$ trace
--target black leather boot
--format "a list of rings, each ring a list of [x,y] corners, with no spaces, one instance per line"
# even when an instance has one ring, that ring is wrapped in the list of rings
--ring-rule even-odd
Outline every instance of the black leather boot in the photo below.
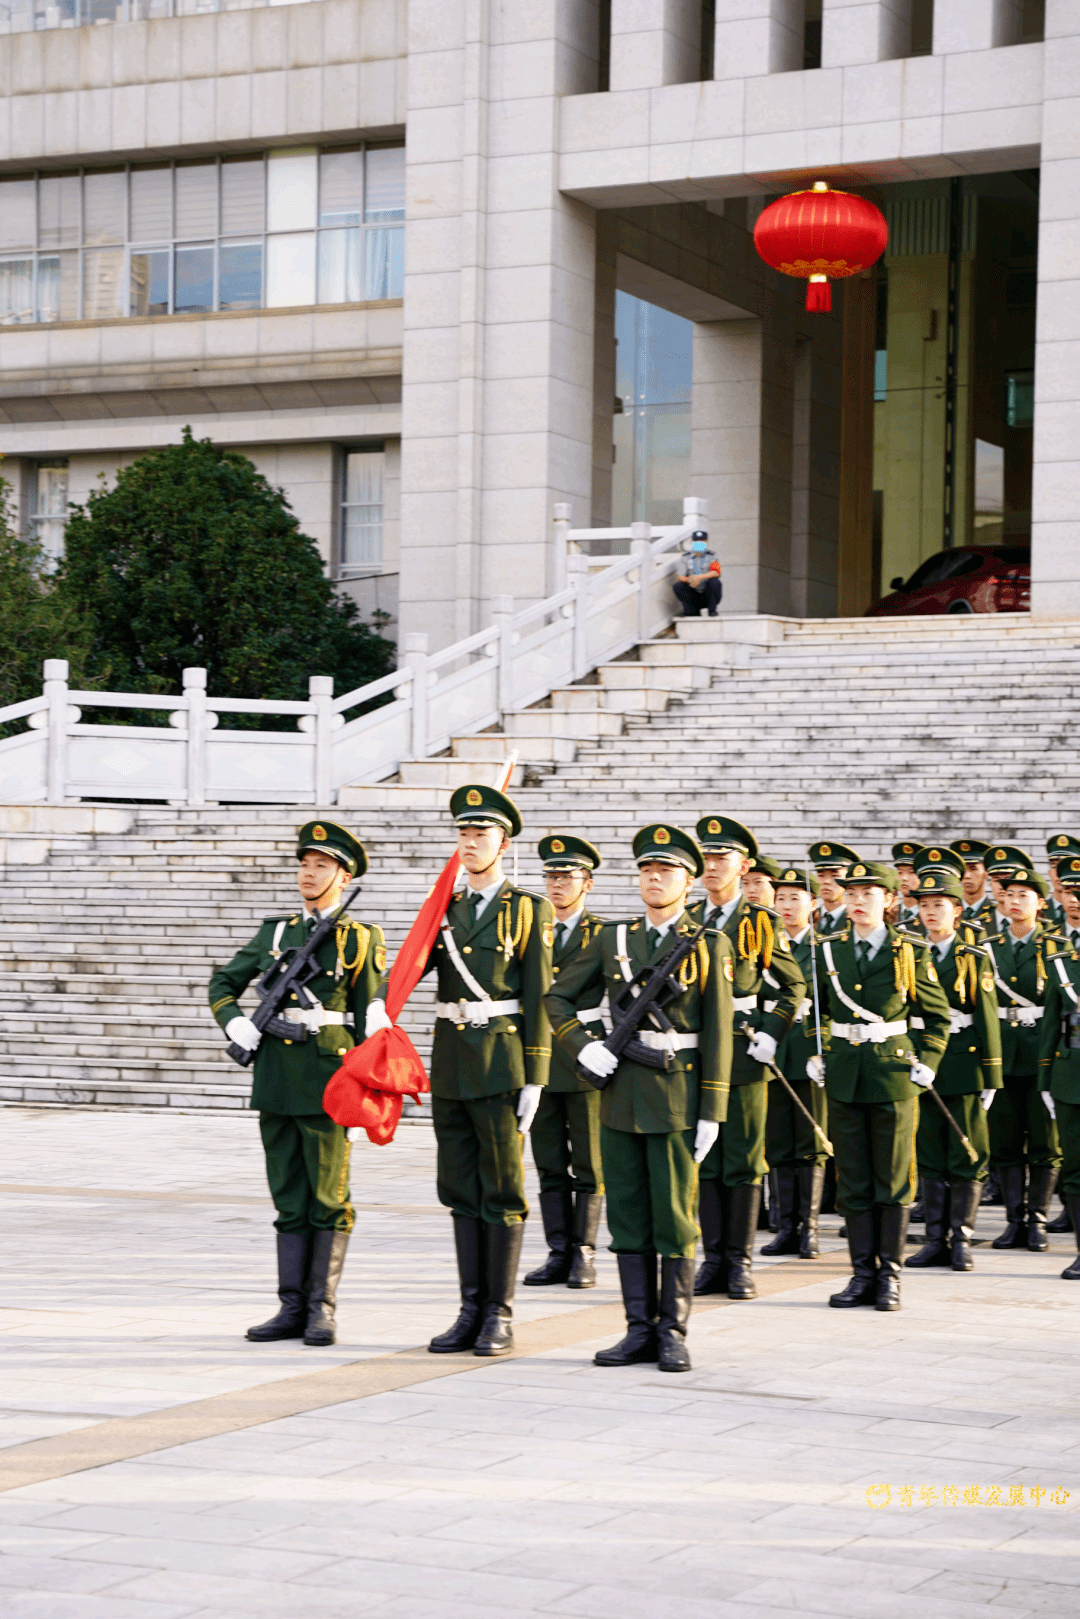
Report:
[[[544,1233],[549,1249],[548,1257],[541,1266],[527,1273],[523,1279],[524,1285],[541,1286],[561,1284],[567,1282],[571,1267],[571,1229],[573,1214],[572,1190],[568,1187],[556,1192],[541,1192],[539,1201]]]
[[[575,1200],[571,1267],[567,1285],[572,1289],[590,1289],[596,1286],[595,1261],[596,1240],[603,1200],[602,1194],[578,1192]]]
[[[819,1256],[819,1216],[825,1179],[825,1166],[816,1164],[800,1165],[798,1177],[801,1230],[799,1250],[799,1258],[812,1259]]]
[[[924,1184],[923,1177],[919,1176],[917,1182],[917,1188],[916,1197],[909,1209],[909,1220],[918,1223],[922,1223],[925,1217],[924,1198]]]
[[[852,1278],[842,1291],[831,1296],[828,1304],[835,1308],[852,1308],[875,1303],[876,1288],[876,1261],[874,1235],[874,1218],[872,1210],[846,1214],[846,1232],[853,1272]]]
[[[336,1343],[336,1328],[335,1323],[336,1297],[349,1240],[349,1232],[318,1230],[314,1232],[308,1286],[307,1319],[303,1342],[310,1347],[324,1347]]]
[[[763,1187],[758,1219],[758,1230],[767,1230],[775,1235],[780,1228],[779,1203],[775,1169],[769,1168]]]
[[[901,1308],[900,1291],[900,1273],[909,1219],[910,1208],[890,1205],[881,1209],[875,1309],[879,1311],[896,1311]]]
[[[1068,1199],[1068,1205],[1073,1224],[1073,1228],[1076,1233],[1076,1238],[1078,1250],[1078,1257],[1061,1273],[1063,1278],[1080,1280],[1080,1197],[1069,1194]]]
[[[972,1243],[976,1216],[982,1194],[982,1183],[953,1180],[950,1191],[951,1229],[951,1266],[953,1270],[966,1272],[973,1269]]]
[[[981,1201],[982,1206],[1000,1206],[1003,1202],[999,1178],[997,1170],[991,1166],[983,1186],[983,1195]]]
[[[511,1326],[512,1306],[524,1228],[522,1221],[509,1225],[485,1224],[485,1249],[486,1298],[482,1324],[473,1349],[474,1355],[492,1357],[509,1354],[514,1346]]]
[[[775,1178],[771,1189],[775,1189],[778,1212],[777,1234],[774,1239],[762,1247],[761,1253],[768,1256],[799,1253],[800,1244],[798,1221],[799,1182],[795,1168],[782,1166],[770,1171],[770,1176]]]
[[[732,1188],[730,1194],[731,1202],[727,1250],[728,1266],[728,1295],[731,1300],[752,1300],[758,1296],[752,1273],[754,1235],[756,1231],[761,1189],[759,1185],[741,1185]]]
[[[1046,1228],[1048,1233],[1059,1234],[1070,1232],[1074,1230],[1074,1224],[1067,1198],[1059,1190],[1059,1195],[1062,1205],[1061,1213],[1052,1220],[1048,1220]]]
[[[1005,1229],[990,1245],[996,1249],[1027,1247],[1027,1228],[1025,1208],[1025,1165],[1004,1167],[997,1172],[1008,1223]]]
[[[251,1342],[268,1342],[303,1337],[307,1319],[307,1283],[311,1249],[311,1232],[299,1234],[278,1232],[276,1236],[277,1252],[279,1310],[272,1318],[247,1330],[245,1337]]]
[[[694,1266],[693,1258],[674,1258],[662,1257],[661,1262],[658,1339],[659,1345],[658,1369],[662,1372],[681,1372],[691,1370],[691,1362],[686,1346],[686,1337],[693,1296]]]
[[[452,1221],[460,1286],[461,1308],[455,1324],[446,1332],[433,1338],[428,1347],[432,1353],[458,1353],[473,1349],[479,1331],[484,1297],[483,1272],[483,1230],[481,1221],[454,1217]]]
[[[659,1353],[657,1321],[658,1292],[657,1287],[657,1255],[651,1252],[646,1254],[620,1253],[617,1260],[628,1330],[623,1339],[609,1349],[597,1351],[593,1362],[600,1366],[620,1366],[657,1361]]]
[[[948,1241],[949,1221],[949,1181],[927,1176],[922,1181],[925,1216],[926,1242],[920,1249],[903,1262],[907,1267],[916,1268],[950,1265],[951,1255]]]
[[[1034,1166],[1030,1171],[1028,1197],[1028,1250],[1036,1252],[1046,1251],[1049,1246],[1047,1236],[1047,1217],[1053,1190],[1057,1182],[1059,1171],[1056,1166]]]
[[[699,1207],[698,1214],[704,1258],[696,1273],[694,1288],[695,1296],[727,1292],[728,1267],[723,1248],[723,1215],[720,1180],[702,1180],[699,1184]]]

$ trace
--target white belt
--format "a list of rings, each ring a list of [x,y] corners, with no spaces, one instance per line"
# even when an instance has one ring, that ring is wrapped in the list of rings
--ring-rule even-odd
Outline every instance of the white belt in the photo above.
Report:
[[[734,997],[732,1002],[733,1010],[737,1012],[752,1012],[757,1010],[757,995]]]
[[[1040,1006],[1027,1007],[1021,1006],[998,1007],[998,1015],[1000,1020],[1025,1027],[1033,1027],[1043,1014],[1044,1008]]]
[[[335,1011],[319,1006],[310,1009],[290,1008],[283,1011],[282,1016],[289,1022],[302,1025],[310,1031],[317,1032],[319,1028],[331,1025],[353,1027],[355,1022],[353,1014],[340,1011]]]
[[[697,1050],[699,1045],[699,1033],[682,1033],[672,1030],[663,1032],[647,1030],[640,1030],[638,1036],[643,1044],[653,1050],[673,1052],[681,1050]]]
[[[464,1001],[449,1003],[436,1002],[436,1016],[461,1025],[467,1023],[476,1028],[486,1028],[491,1017],[514,1015],[520,1012],[520,1002],[517,998],[499,1001]]]
[[[577,1013],[578,1021],[584,1026],[590,1024],[603,1024],[603,1017],[599,1008],[584,1010]]]
[[[812,1009],[812,999],[806,998],[799,1003],[794,1016],[794,1022],[799,1023],[803,1022]]]
[[[950,1035],[956,1034],[962,1030],[973,1026],[974,1020],[972,1014],[964,1013],[950,1007]],[[912,1029],[925,1029],[925,1021],[922,1017],[914,1015],[909,1019],[909,1024]]]
[[[851,1044],[860,1045],[864,1043],[878,1044],[894,1036],[908,1033],[908,1020],[898,1020],[891,1022],[848,1024],[831,1023],[831,1031],[833,1035],[846,1040]]]
[[[766,1014],[774,1012],[778,1003],[776,999],[771,1000],[766,1000],[763,1004],[763,1009]]]

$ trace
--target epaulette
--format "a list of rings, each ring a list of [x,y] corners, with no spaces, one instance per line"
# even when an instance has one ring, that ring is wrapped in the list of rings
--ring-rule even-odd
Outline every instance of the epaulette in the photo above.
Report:
[[[912,944],[927,947],[929,942],[925,935],[915,933],[901,927],[898,923],[896,927],[899,937],[894,943],[908,942]]]
[[[848,939],[850,935],[850,930],[847,926],[831,934],[818,934],[816,937],[816,943],[835,942],[842,942]]]
[[[1005,937],[1004,932],[999,932],[997,933],[987,935],[986,944],[1003,942]]]
[[[776,919],[779,923],[779,914],[775,909],[765,905],[747,901],[748,910],[755,912],[764,912],[771,919]],[[780,923],[781,928],[784,925]]]
[[[301,918],[299,913],[283,913],[264,917],[261,925],[276,925],[281,922],[295,924],[299,922]]]

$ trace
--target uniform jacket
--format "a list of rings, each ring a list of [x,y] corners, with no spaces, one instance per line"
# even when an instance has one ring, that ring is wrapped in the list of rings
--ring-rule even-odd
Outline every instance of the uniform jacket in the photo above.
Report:
[[[818,936],[812,926],[798,943],[789,940],[793,960],[803,975],[806,992],[801,1008],[803,1015],[794,1022],[778,1045],[776,1064],[790,1083],[808,1082],[806,1074],[806,1062],[818,1052],[817,1030],[813,1002],[813,983],[812,950]],[[827,1045],[829,1024],[828,1013],[828,999],[819,983],[819,1003],[822,1013],[822,1045]]]
[[[961,922],[948,951],[941,962],[931,947],[931,957],[950,1007],[956,1013],[974,1018],[971,1026],[957,1029],[952,1035],[937,1071],[935,1087],[942,1096],[974,1094],[984,1089],[999,1088],[1002,1084],[1001,1029],[995,983],[988,953],[973,936],[974,928]]]
[[[1040,922],[1026,941],[1018,945],[1010,929],[992,934],[985,940],[997,984],[999,1008],[1007,1009],[1013,1004],[1007,990],[1013,989],[1039,1007],[1043,1007],[1051,960],[1058,952],[1067,951],[1067,945]],[[1001,1019],[1003,1071],[1005,1076],[1036,1074],[1038,1064],[1041,1018],[1029,1026]]]
[[[968,907],[966,903],[961,918],[961,922],[966,923],[978,922],[984,928],[994,920],[994,905],[992,897],[987,891],[975,907]]]
[[[432,1096],[456,1100],[474,1100],[520,1089],[526,1084],[547,1085],[551,1052],[550,1028],[543,1001],[552,977],[553,912],[549,901],[505,882],[473,925],[465,889],[454,896],[446,916],[462,962],[493,1000],[519,999],[521,1007],[518,1013],[492,1017],[486,1029],[437,1018],[430,1070]],[[445,1003],[477,1000],[475,993],[461,978],[439,935],[424,972],[437,971],[437,1000]]]
[[[1055,1100],[1080,1106],[1080,1047],[1072,1048],[1068,1041],[1078,1036],[1068,1028],[1067,1018],[1080,1012],[1080,957],[1075,950],[1062,950],[1053,958],[1046,985],[1044,1014],[1040,1028],[1038,1071],[1040,1087],[1048,1091]],[[1060,974],[1063,969],[1068,986],[1062,984]]]
[[[700,1119],[721,1121],[726,1118],[732,1060],[732,986],[734,970],[732,946],[722,934],[703,935],[679,971],[687,991],[664,1010],[676,1031],[700,1034],[699,1049],[674,1052],[668,1069],[654,1069],[625,1060],[601,1092],[601,1123],[627,1133],[659,1134],[692,1129]],[[572,1061],[591,1038],[577,1017],[577,1008],[606,990],[614,1002],[627,984],[617,959],[618,923],[606,921],[564,968],[546,999],[556,1042]],[[659,941],[655,953],[648,952],[645,916],[626,921],[628,969],[632,977],[641,967],[661,961],[674,947],[676,935],[692,934],[697,925],[686,912],[672,930]]]
[[[316,959],[323,971],[307,985],[310,994],[328,1009],[353,1014],[354,1029],[333,1023],[304,1038],[302,1029],[293,1043],[265,1033],[253,1062],[252,1108],[284,1115],[317,1115],[323,1111],[322,1098],[326,1084],[363,1031],[367,1004],[374,996],[385,965],[385,947],[380,927],[359,922],[346,914],[320,948]],[[280,953],[305,943],[310,931],[302,910],[265,919],[253,940],[238,951],[228,965],[214,970],[209,987],[211,1010],[223,1031],[234,1016],[241,1015],[238,998],[249,985],[272,965],[274,940],[280,923],[284,923],[278,947]],[[286,1006],[299,1004],[295,996]]]
[[[748,1037],[739,1032],[743,1024],[771,1035],[778,1044],[791,1027],[806,993],[805,981],[795,959],[778,913],[767,907],[751,904],[742,896],[722,930],[731,943],[735,954],[733,995],[736,1002],[754,1000],[755,1007],[735,1009],[735,1038],[731,1080],[733,1086],[769,1079],[768,1070],[747,1055]],[[707,898],[689,907],[687,914],[698,923],[712,906]],[[771,938],[771,950],[764,942]]]
[[[555,949],[553,960],[553,988],[557,988],[559,976],[567,966],[573,962],[603,925],[603,921],[584,910],[563,947]],[[583,1076],[575,1061],[561,1045],[553,1043],[548,1085],[551,1092],[591,1092],[593,1088]],[[605,985],[599,984],[593,986],[581,996],[576,1009],[579,1016],[598,1007],[603,999]],[[591,1029],[599,1031],[602,1025],[599,1020],[588,1025]]]
[[[856,966],[853,927],[848,923],[843,930],[820,941],[817,947],[819,984],[824,1004],[826,995],[834,1025],[863,1022],[841,1000],[829,972],[824,946],[829,945],[840,986],[848,997],[886,1023],[909,1019],[909,1032],[890,1036],[882,1042],[853,1044],[831,1030],[826,1065],[826,1090],[831,1101],[869,1103],[908,1100],[920,1090],[911,1079],[911,1053],[936,1072],[949,1038],[949,1006],[925,944],[889,924],[886,938],[864,974]],[[905,963],[914,973],[914,984],[905,981]],[[911,1028],[912,1015],[921,1020],[921,1027]]]

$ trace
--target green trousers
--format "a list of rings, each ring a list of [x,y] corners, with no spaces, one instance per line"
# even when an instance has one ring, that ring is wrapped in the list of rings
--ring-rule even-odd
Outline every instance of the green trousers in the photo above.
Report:
[[[726,1122],[721,1123],[719,1138],[700,1165],[701,1180],[721,1180],[726,1187],[760,1183],[767,1171],[765,1154],[768,1082],[764,1079],[730,1088]]]
[[[770,1168],[826,1163],[828,1155],[812,1128],[780,1082],[773,1080],[768,1087],[768,1104],[766,1134],[766,1155]],[[794,1079],[787,1073],[789,1082],[822,1131],[827,1134],[828,1106],[825,1089],[806,1079]]]
[[[516,1110],[519,1093],[514,1091],[468,1101],[432,1097],[432,1110],[437,1146],[437,1191],[440,1202],[456,1216],[495,1225],[512,1225],[525,1220],[528,1210],[525,1195],[521,1137]]]
[[[916,1099],[875,1103],[851,1103],[829,1100],[830,1134],[835,1150],[838,1206],[845,1213],[869,1212],[874,1206],[907,1206],[914,1200]]]
[[[1063,1196],[1080,1197],[1080,1105],[1058,1100],[1056,1104],[1057,1125],[1063,1158],[1062,1171],[1059,1189]]]
[[[575,1191],[585,1193],[602,1193],[604,1189],[600,1149],[600,1093],[592,1088],[587,1092],[555,1092],[545,1087],[530,1133],[533,1157],[538,1172],[541,1192]]]
[[[608,1225],[612,1239],[611,1250],[617,1253],[655,1253],[668,1258],[693,1257],[699,1233],[695,1213],[698,1176],[693,1157],[694,1130],[664,1134],[644,1134],[619,1131],[602,1125],[600,1133]]]
[[[283,1234],[302,1234],[312,1230],[351,1231],[356,1216],[349,1200],[349,1168],[350,1146],[346,1131],[325,1114],[293,1116],[259,1112],[260,1130],[265,1154],[268,1184],[277,1212],[276,1229]]]
[[[988,1170],[990,1150],[987,1116],[977,1093],[941,1097],[959,1127],[968,1138],[978,1155],[977,1163],[972,1163],[956,1135],[949,1127],[937,1103],[924,1092],[920,1097],[916,1144],[917,1167],[920,1174],[935,1179],[975,1182],[985,1180]]]
[[[989,1126],[990,1160],[995,1169],[1014,1167],[1027,1163],[1032,1167],[1052,1167],[1061,1165],[1061,1150],[1057,1127],[1046,1108],[1035,1075],[1010,1075],[1005,1078],[1003,1087],[996,1095],[988,1116]]]

